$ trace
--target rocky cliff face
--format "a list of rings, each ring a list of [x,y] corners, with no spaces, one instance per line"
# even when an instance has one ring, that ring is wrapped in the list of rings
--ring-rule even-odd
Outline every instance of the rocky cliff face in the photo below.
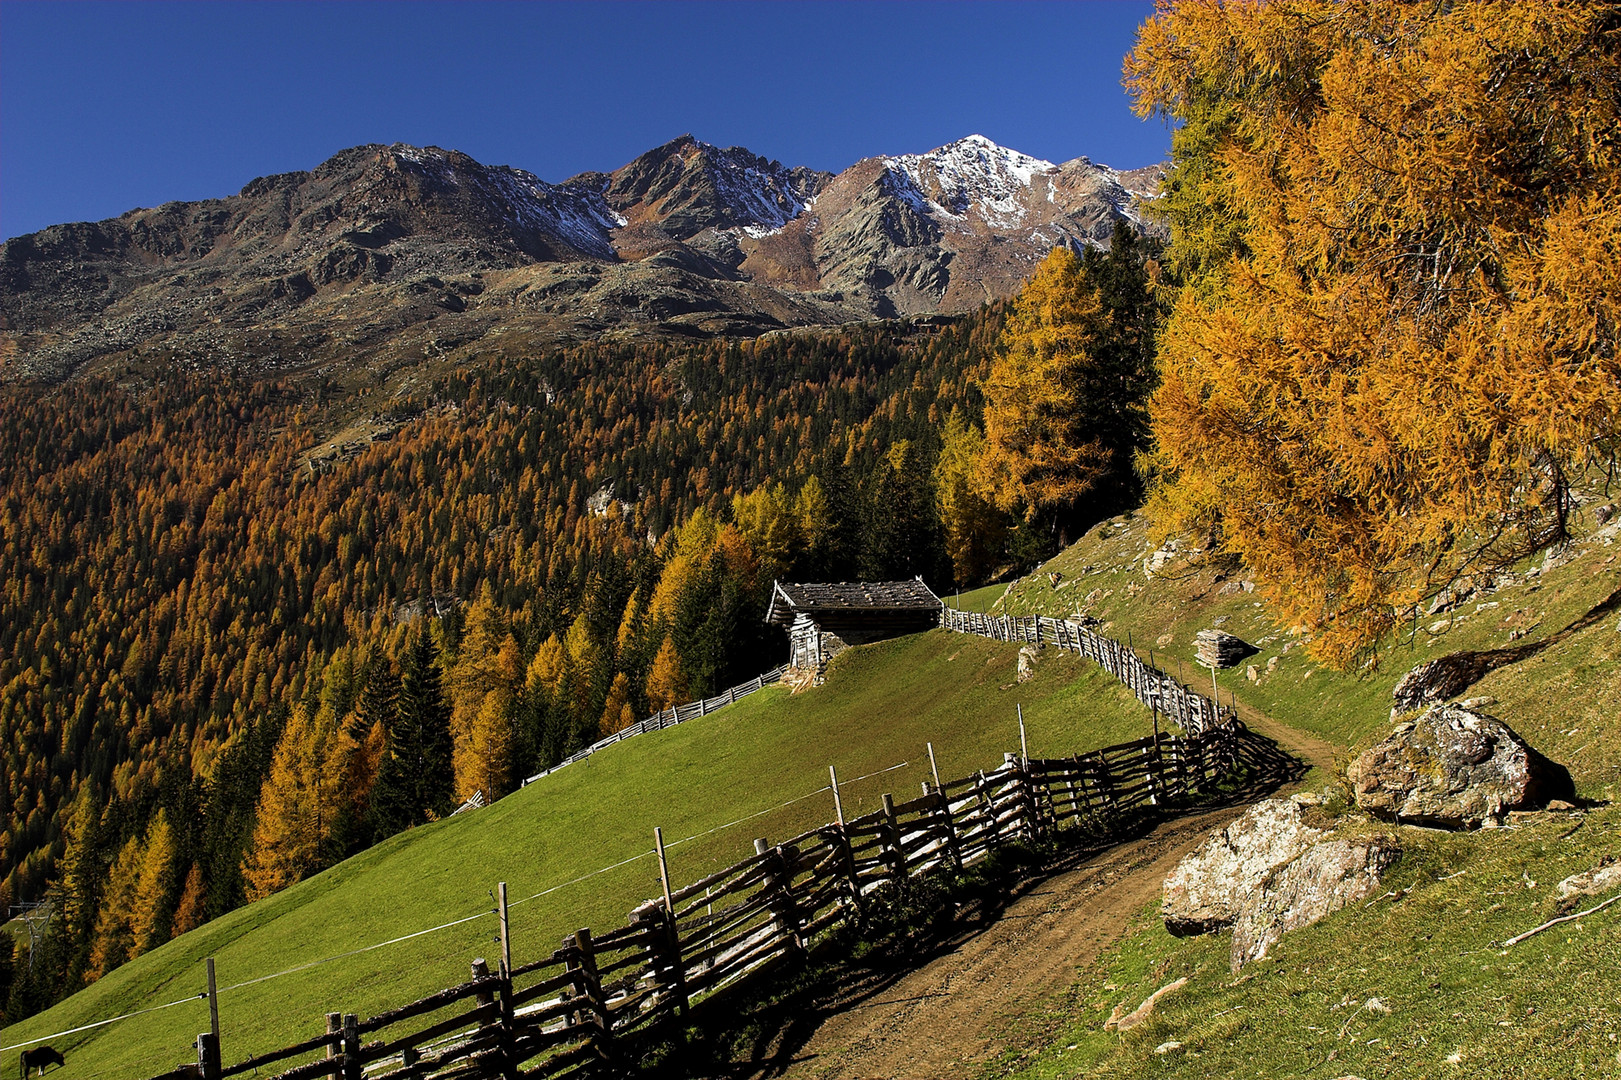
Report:
[[[964,311],[1011,293],[1052,246],[1106,242],[1116,220],[1143,221],[1138,208],[1158,184],[1158,168],[1122,174],[1081,159],[1059,165],[1031,158],[975,136],[922,155],[866,159],[836,176],[767,160],[741,148],[720,149],[684,135],[610,173],[588,173],[554,185],[514,168],[485,166],[454,150],[372,145],[344,151],[313,170],[259,178],[232,197],[135,210],[108,221],[55,226],[0,246],[0,369],[8,378],[54,380],[107,364],[149,362],[327,374],[407,367],[426,358],[454,359],[613,331],[751,335],[782,327]]]

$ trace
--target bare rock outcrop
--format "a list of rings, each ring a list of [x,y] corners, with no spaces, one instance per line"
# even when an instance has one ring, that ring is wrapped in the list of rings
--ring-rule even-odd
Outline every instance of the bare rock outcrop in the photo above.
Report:
[[[1027,682],[1036,675],[1036,649],[1030,645],[1024,645],[1019,649],[1016,682],[1021,683]]]
[[[1545,643],[1534,643],[1530,645],[1504,649],[1457,652],[1424,662],[1414,667],[1397,683],[1392,692],[1394,710],[1399,712],[1410,711],[1457,696],[1495,669],[1521,660],[1541,649]]]
[[[1306,852],[1324,833],[1304,820],[1302,806],[1289,798],[1278,798],[1259,803],[1201,845],[1174,869],[1163,884],[1162,916],[1169,932],[1179,936],[1210,932],[1234,925],[1259,883]]]
[[[1366,837],[1323,840],[1289,863],[1266,876],[1257,885],[1233,925],[1231,968],[1236,972],[1247,962],[1262,958],[1288,932],[1314,924],[1331,913],[1373,894],[1385,869],[1400,855],[1395,839],[1381,834]]]
[[[1568,771],[1538,753],[1499,719],[1458,705],[1435,705],[1415,720],[1399,724],[1385,740],[1361,754],[1347,770],[1357,807],[1384,820],[1454,829],[1471,828],[1500,821],[1508,811],[1538,807],[1553,799],[1574,799],[1574,787]]]

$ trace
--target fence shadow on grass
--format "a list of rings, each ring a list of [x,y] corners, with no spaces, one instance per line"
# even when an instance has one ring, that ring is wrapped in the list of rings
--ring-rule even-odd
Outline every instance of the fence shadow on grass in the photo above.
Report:
[[[1082,869],[1119,846],[1142,839],[1176,820],[1249,805],[1301,780],[1310,768],[1270,739],[1239,725],[1234,747],[1234,766],[1223,784],[1199,796],[1142,808],[1113,820],[1105,833],[1080,827],[1057,830],[1042,840],[1027,840],[1001,848],[978,866],[954,873],[947,867],[884,887],[870,896],[862,916],[837,929],[803,964],[775,973],[743,1003],[734,998],[698,1005],[684,1031],[666,1031],[640,1049],[642,1075],[698,1080],[737,1080],[778,1077],[803,1060],[811,1037],[833,1016],[874,1003],[908,975],[958,949],[1002,919],[1010,908],[1058,876]]]

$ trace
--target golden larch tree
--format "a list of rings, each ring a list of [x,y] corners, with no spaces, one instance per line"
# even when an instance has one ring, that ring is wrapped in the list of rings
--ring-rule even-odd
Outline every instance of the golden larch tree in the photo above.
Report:
[[[1066,537],[1072,526],[1135,498],[1139,490],[1133,457],[1148,445],[1147,399],[1155,381],[1154,357],[1155,302],[1150,285],[1156,270],[1142,241],[1128,225],[1117,225],[1108,252],[1089,249],[1080,256],[1064,248],[1053,249],[1015,299],[984,385],[985,449],[979,460],[975,486],[1004,510],[1022,514],[1029,522],[1046,515]]]
[[[1246,559],[1284,619],[1316,630],[1315,652],[1335,664],[1350,663],[1459,576],[1495,569],[1568,537],[1573,485],[1585,469],[1614,461],[1621,382],[1621,16],[1615,3],[1405,3],[1284,0],[1271,4],[1167,3],[1143,26],[1125,71],[1139,110],[1180,120],[1164,204],[1173,233],[1168,262],[1182,285],[1159,342],[1162,383],[1151,405],[1159,486],[1151,507],[1162,529],[1192,530]]]
[[[648,676],[646,689],[649,706],[656,711],[667,709],[685,702],[688,690],[679,655],[672,640],[667,636],[658,650]]]
[[[325,867],[329,855],[327,843],[343,798],[341,764],[336,760],[337,738],[336,725],[324,709],[312,713],[305,705],[296,706],[274,750],[270,773],[261,789],[251,846],[242,866],[249,900],[261,899]]]

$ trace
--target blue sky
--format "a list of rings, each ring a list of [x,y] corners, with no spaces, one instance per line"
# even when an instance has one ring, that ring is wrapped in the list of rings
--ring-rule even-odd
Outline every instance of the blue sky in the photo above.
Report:
[[[1135,119],[1120,85],[1120,63],[1151,3],[787,3],[298,3],[76,3],[0,0],[0,236],[10,237],[59,222],[107,218],[138,206],[232,194],[258,175],[311,168],[343,147],[401,141],[459,149],[486,163],[518,166],[554,182],[588,169],[609,170],[685,131],[718,145],[742,145],[788,164],[838,170],[870,154],[922,151],[974,132],[1038,157],[1061,161],[1081,155],[1126,169],[1165,158],[1170,136],[1162,121]]]

